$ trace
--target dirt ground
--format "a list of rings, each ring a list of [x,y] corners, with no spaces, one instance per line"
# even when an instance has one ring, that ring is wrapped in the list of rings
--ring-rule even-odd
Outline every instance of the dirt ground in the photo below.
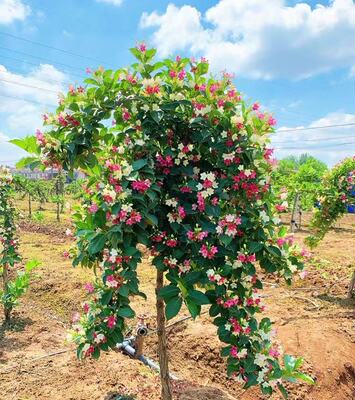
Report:
[[[90,271],[72,268],[69,261],[63,258],[62,252],[70,246],[70,241],[63,235],[65,223],[59,226],[53,224],[23,221],[20,229],[21,251],[26,257],[39,259],[43,263],[36,271],[31,288],[15,311],[11,324],[6,327],[0,317],[0,400],[114,400],[120,394],[134,395],[139,400],[159,400],[159,378],[157,374],[139,362],[119,353],[112,352],[102,355],[99,361],[87,360],[80,363],[76,358],[74,347],[65,341],[72,314],[79,309],[86,296],[82,285],[90,279]],[[300,384],[290,386],[290,400],[340,400],[355,399],[355,358],[354,301],[346,298],[351,274],[355,267],[355,215],[346,215],[326,237],[315,251],[313,261],[307,266],[308,276],[303,279],[296,277],[293,286],[289,289],[280,281],[266,277],[265,302],[267,306],[266,314],[274,321],[278,338],[286,353],[305,357],[304,370],[316,379],[316,386]],[[174,385],[174,398],[181,400],[225,400],[229,399],[256,400],[264,398],[256,387],[246,392],[232,380],[226,378],[224,362],[219,355],[221,345],[215,335],[215,327],[205,314],[195,321],[187,320],[168,329],[169,337],[170,369],[179,379]],[[145,314],[151,329],[155,329],[154,269],[145,258],[139,269],[142,290],[147,294],[149,300],[136,299],[132,302],[138,314]],[[145,354],[157,361],[155,334],[147,337]],[[295,234],[300,242],[308,233],[306,216],[303,230]],[[280,399],[280,395],[276,394],[271,399]],[[188,315],[185,310],[178,318]]]

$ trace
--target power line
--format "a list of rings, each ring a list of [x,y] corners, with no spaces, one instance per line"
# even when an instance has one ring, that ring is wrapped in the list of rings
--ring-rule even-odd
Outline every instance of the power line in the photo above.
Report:
[[[291,150],[302,150],[306,148],[306,149],[311,150],[315,150],[327,148],[343,146],[351,144],[355,144],[355,142],[343,142],[345,143],[331,144],[327,144],[331,146],[327,146],[327,145],[322,146],[318,146],[314,148],[304,147],[275,147],[275,149],[280,150],[286,150],[284,149]]]
[[[11,34],[3,32],[0,32],[1,35],[4,35],[10,37],[29,43],[40,46],[57,51],[70,55],[81,58],[97,62],[101,64],[103,63],[95,58],[83,55],[66,50],[43,43],[35,41],[34,41],[21,37]],[[108,63],[106,62],[106,64],[110,64]]]
[[[353,135],[354,136],[349,136],[331,137],[327,137],[326,140],[334,140],[350,138],[354,138],[355,136]],[[315,141],[323,140],[319,138],[315,139],[303,139],[300,141],[305,142],[312,141],[317,142]],[[276,142],[274,141],[271,143],[276,144],[283,144],[287,142]]]
[[[280,133],[287,132],[299,131],[310,130],[328,128],[339,127],[354,126],[355,124],[355,123],[349,123],[345,124],[336,124],[330,125],[316,126],[301,128],[283,129],[279,129],[274,132]]]
[[[58,106],[56,105],[52,105],[48,104],[33,100],[24,99],[19,97],[13,96],[8,95],[0,94],[1,97],[4,97],[12,99],[19,101],[20,101],[37,104],[43,106],[49,107],[53,107],[55,108]]]
[[[0,58],[6,58],[17,62],[24,63],[30,65],[36,66],[38,69],[38,63],[35,63],[22,59],[15,58],[7,55],[0,54]],[[87,78],[87,77],[84,76],[74,72],[62,70],[62,72],[68,73],[74,76],[80,77],[83,80]]]
[[[82,72],[83,70],[83,68],[81,68],[66,64],[42,57],[36,56],[23,52],[11,49],[1,46],[0,45],[0,49],[8,51],[22,55],[33,58],[41,60],[55,64],[63,66],[70,69],[74,69]]]
[[[50,89],[43,88],[32,85],[27,84],[18,82],[11,81],[4,79],[0,79],[0,81],[5,82],[11,84],[17,85],[25,87],[32,88],[39,90],[50,92],[57,94],[59,93],[59,91],[55,91]]]
[[[37,78],[34,76],[27,76],[23,75],[22,76],[23,72],[20,68],[9,67],[5,66],[6,70],[7,71],[2,71],[0,68],[0,74],[9,75],[7,74],[16,75],[21,75],[21,77],[34,79],[37,80],[41,81],[41,79]],[[46,76],[45,83],[50,83],[62,85],[64,84],[68,86],[73,84],[73,82],[67,81],[62,81],[50,78],[48,80]],[[1,68],[1,63],[0,66]]]

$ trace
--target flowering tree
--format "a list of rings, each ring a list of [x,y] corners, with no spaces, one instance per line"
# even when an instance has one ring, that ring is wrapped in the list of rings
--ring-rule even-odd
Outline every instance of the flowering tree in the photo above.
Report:
[[[30,271],[39,264],[35,261],[31,261],[26,264],[24,271],[18,271],[15,278],[11,280],[9,275],[10,269],[22,260],[18,252],[18,240],[16,236],[15,211],[10,199],[12,188],[13,178],[8,169],[0,166],[0,273],[2,276],[3,288],[0,292],[0,302],[4,307],[5,320],[9,321],[12,309],[16,306],[19,297],[25,293],[29,285]]]
[[[74,214],[76,249],[72,250],[73,264],[95,269],[96,281],[86,286],[93,298],[84,304],[84,313],[73,332],[80,357],[99,357],[100,353],[116,346],[123,338],[126,318],[133,318],[135,314],[130,305],[131,296],[140,295],[137,268],[142,255],[136,245],[143,244],[151,251],[157,272],[157,316],[163,399],[171,399],[166,358],[163,304],[167,319],[175,317],[184,303],[194,319],[200,314],[202,305],[207,305],[217,327],[218,336],[225,345],[221,354],[226,357],[228,374],[247,387],[259,384],[263,393],[271,394],[277,386],[285,395],[282,379],[312,379],[297,371],[303,360],[285,356],[283,367],[279,361],[280,352],[271,337],[271,321],[267,318],[258,319],[256,315],[264,310],[259,294],[263,285],[258,275],[259,267],[269,273],[277,273],[290,282],[293,273],[303,267],[298,257],[299,252],[291,242],[275,213],[282,201],[270,191],[270,175],[273,164],[272,151],[267,145],[275,120],[271,115],[261,112],[258,104],[248,105],[231,82],[231,76],[225,73],[219,80],[207,75],[209,66],[205,59],[197,61],[179,57],[154,63],[155,50],[141,45],[130,50],[138,61],[129,68],[115,71],[99,69],[86,80],[87,87],[71,87],[67,95],[62,98],[56,114],[44,116],[45,132],[36,132],[42,163],[70,170],[81,168],[88,176],[88,183],[83,202]],[[164,273],[169,284],[163,286]]]
[[[347,205],[352,203],[354,200],[355,170],[355,156],[344,160],[331,169],[328,174],[324,176],[321,187],[318,191],[317,196],[320,203],[320,208],[316,210],[311,222],[311,227],[313,231],[313,234],[307,238],[308,244],[313,247],[318,244],[336,221],[347,212]]]

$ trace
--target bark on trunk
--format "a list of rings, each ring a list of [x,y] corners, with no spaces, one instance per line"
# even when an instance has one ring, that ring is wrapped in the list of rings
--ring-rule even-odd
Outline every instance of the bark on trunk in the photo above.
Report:
[[[29,218],[33,217],[32,216],[32,207],[31,200],[31,196],[29,193],[28,198],[28,206]]]
[[[158,348],[160,369],[161,387],[161,400],[172,400],[172,395],[170,383],[169,373],[168,358],[167,345],[165,325],[165,310],[164,303],[163,299],[158,297],[158,292],[163,286],[164,277],[163,272],[157,269],[156,292],[156,299],[157,321]]]
[[[353,293],[355,285],[355,272],[353,272],[353,273],[349,287],[348,294],[347,296],[350,300],[353,296]]]
[[[59,186],[60,186],[59,175],[58,175],[56,183],[56,191],[57,201],[56,214],[56,218],[59,223],[60,221],[60,206],[59,195],[60,191]]]
[[[9,265],[5,264],[3,266],[3,275],[2,273],[3,279],[3,285],[4,295],[6,296],[8,292],[8,266]],[[5,320],[7,323],[10,319],[10,317],[11,309],[7,308],[4,304],[4,310]]]

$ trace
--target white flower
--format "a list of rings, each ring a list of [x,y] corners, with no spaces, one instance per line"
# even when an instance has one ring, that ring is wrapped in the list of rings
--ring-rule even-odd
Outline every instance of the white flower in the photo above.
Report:
[[[243,349],[237,353],[238,358],[244,358],[246,357],[248,353],[247,349]]]
[[[225,329],[229,331],[231,330],[232,326],[230,323],[226,323],[225,325]]]
[[[245,121],[244,120],[243,116],[239,116],[235,115],[231,117],[231,123],[234,125],[241,124]]]
[[[255,358],[254,363],[255,364],[262,368],[263,367],[267,365],[267,358],[264,354],[260,353],[258,353]]]
[[[278,217],[274,217],[272,220],[275,225],[279,225],[281,221],[282,220]]]
[[[260,216],[263,222],[266,223],[270,221],[270,218],[264,210],[260,212]]]
[[[243,263],[241,261],[237,260],[233,263],[232,268],[235,269],[239,268],[243,266]]]
[[[206,271],[207,276],[209,277],[214,276],[215,272],[213,269],[210,269]]]
[[[133,209],[132,207],[133,205],[129,203],[130,204],[123,204],[121,207],[122,210],[128,213],[130,213]]]
[[[176,199],[170,198],[172,199],[167,199],[165,202],[166,205],[173,207],[177,207],[178,203],[177,203]]]
[[[98,344],[104,341],[105,339],[105,335],[101,333],[95,336],[97,337],[94,338],[94,342]]]

